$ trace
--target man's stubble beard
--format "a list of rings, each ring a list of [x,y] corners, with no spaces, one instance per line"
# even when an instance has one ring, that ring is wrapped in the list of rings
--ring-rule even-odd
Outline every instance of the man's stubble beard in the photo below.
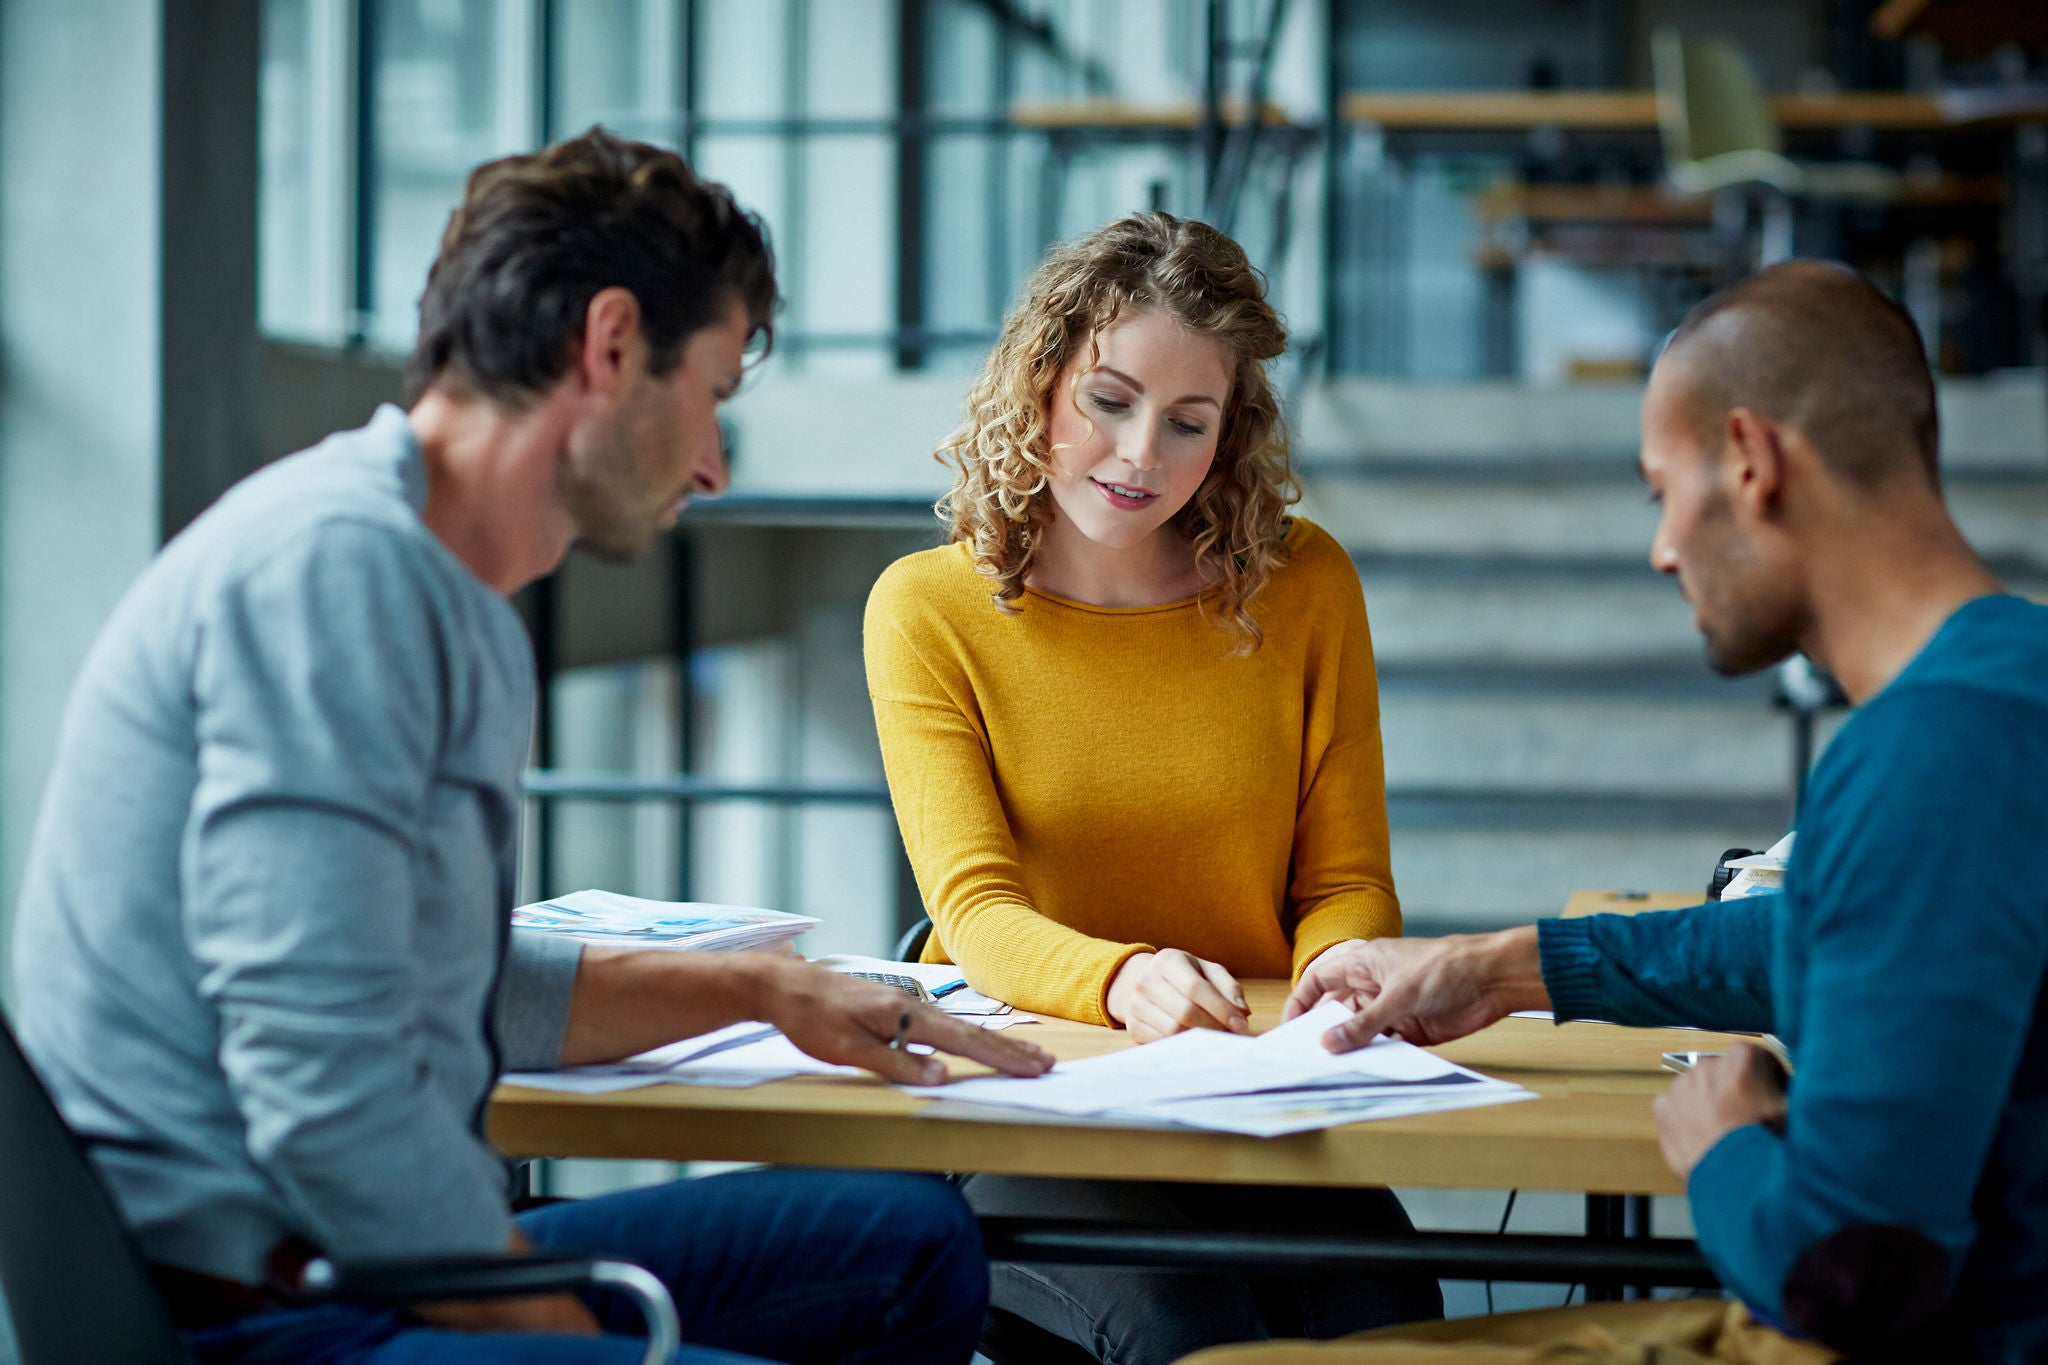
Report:
[[[1706,524],[1714,530],[1707,553],[1694,562],[1706,568],[1693,574],[1700,606],[1699,627],[1709,668],[1722,677],[1743,676],[1773,666],[1798,651],[1801,628],[1799,614],[1777,598],[1753,549],[1735,532],[1730,509],[1723,503],[1708,510]]]
[[[619,438],[602,450],[589,452],[587,461],[565,460],[558,478],[558,492],[577,530],[571,546],[605,563],[626,564],[639,560],[650,550],[659,531],[652,516],[640,514],[632,495],[635,489],[627,467],[631,462],[630,448]]]

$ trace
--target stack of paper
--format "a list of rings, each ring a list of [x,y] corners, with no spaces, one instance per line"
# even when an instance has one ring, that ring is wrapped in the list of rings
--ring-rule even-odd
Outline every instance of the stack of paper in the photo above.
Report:
[[[821,1062],[803,1053],[773,1026],[757,1022],[744,1022],[613,1063],[546,1072],[506,1074],[502,1079],[509,1084],[586,1094],[603,1093],[665,1083],[742,1088],[801,1074],[860,1074],[858,1069]]]
[[[1788,865],[1796,833],[1789,833],[1764,852],[1732,860],[1726,865],[1739,869],[1719,896],[1722,901],[1735,900],[1782,890],[1785,870]]]
[[[1321,1047],[1321,1036],[1351,1012],[1333,1000],[1256,1038],[1200,1029],[1095,1058],[1063,1063],[1040,1078],[984,1077],[936,1087],[909,1087],[915,1093],[944,1102],[933,1110],[943,1116],[946,1104],[995,1105],[1073,1118],[1192,1127],[1267,1137],[1361,1121],[1534,1098],[1531,1092],[1456,1065],[1412,1045],[1384,1038],[1350,1054],[1332,1055]]]
[[[649,900],[598,890],[585,890],[513,910],[514,928],[563,935],[586,942],[624,947],[727,951],[764,948],[788,942],[821,923],[817,918],[764,909],[697,902],[674,903]]]

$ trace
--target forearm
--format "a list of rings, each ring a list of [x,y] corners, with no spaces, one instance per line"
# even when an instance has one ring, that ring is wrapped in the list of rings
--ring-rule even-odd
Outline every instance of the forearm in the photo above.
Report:
[[[779,978],[802,964],[790,956],[757,952],[727,953],[617,949],[592,946],[585,948],[577,973],[561,1060],[564,1067],[612,1061],[750,1019],[770,1020]]]
[[[1155,951],[1154,945],[1098,939],[1061,924],[1018,901],[992,899],[953,911],[935,905],[934,914],[941,944],[975,989],[1026,1010],[1097,1024],[1117,1022],[1107,995],[1120,969],[1135,955]]]
[[[1769,896],[1674,911],[1545,920],[1539,926],[1542,971],[1561,1019],[1594,1019],[1635,1026],[1689,1025],[1735,1031],[1767,1032],[1773,1028],[1769,957],[1779,896]]]

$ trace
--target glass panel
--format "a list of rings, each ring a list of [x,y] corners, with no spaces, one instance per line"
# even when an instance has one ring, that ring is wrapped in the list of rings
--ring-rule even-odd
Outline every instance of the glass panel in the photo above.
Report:
[[[459,202],[468,170],[481,161],[522,149],[530,142],[510,117],[529,103],[506,76],[507,17],[525,7],[486,0],[367,0],[374,67],[372,74],[372,163],[367,170],[372,209],[370,250],[370,337],[377,343],[401,350],[409,348],[416,330],[418,297],[451,209]]]
[[[308,0],[265,0],[261,21],[262,54],[259,75],[259,318],[267,332],[306,335],[313,334],[313,273],[309,256],[312,192],[307,179],[311,161],[314,115],[309,105],[311,63]]]
[[[598,123],[620,134],[675,147],[685,59],[685,41],[680,0],[579,0],[553,6],[553,94],[550,138],[573,136]]]
[[[350,250],[352,215],[347,189],[351,140],[347,116],[348,18],[346,0],[264,0],[261,18],[258,124],[259,150],[259,321],[265,332],[309,340],[341,341],[351,329]]]

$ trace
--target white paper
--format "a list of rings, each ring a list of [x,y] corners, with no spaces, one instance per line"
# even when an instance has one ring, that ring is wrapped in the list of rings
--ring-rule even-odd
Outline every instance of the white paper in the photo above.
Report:
[[[1127,1113],[1171,1101],[1266,1092],[1339,1079],[1378,1084],[1420,1083],[1451,1075],[1497,1084],[1406,1043],[1384,1038],[1348,1054],[1331,1054],[1322,1048],[1321,1036],[1352,1013],[1341,1001],[1327,1001],[1298,1018],[1255,1038],[1209,1030],[1192,1030],[1155,1042],[1101,1056],[1062,1064],[1038,1078],[979,1077],[942,1087],[907,1087],[912,1093],[961,1101],[1007,1105],[1069,1115]]]
[[[700,902],[661,902],[600,890],[584,890],[514,909],[512,918],[515,929],[553,934],[611,946],[712,951],[738,951],[771,947],[786,943],[819,924],[819,919],[759,908]]]
[[[978,1078],[941,1087],[905,1087],[938,1102],[932,1112],[939,1117],[993,1116],[1009,1108],[1019,1121],[1103,1122],[1124,1126],[1182,1126],[1268,1137],[1362,1121],[1509,1102],[1533,1097],[1520,1087],[1492,1079],[1405,1043],[1383,1038],[1349,1054],[1330,1054],[1322,1048],[1322,1035],[1350,1014],[1346,1005],[1332,1001],[1255,1039],[1203,1029],[1096,1058],[1064,1063],[1040,1079]]]
[[[548,1072],[507,1072],[500,1077],[503,1084],[574,1094],[601,1094],[653,1085],[661,1083],[660,1077],[643,1073],[621,1073],[616,1071],[577,1068]]]
[[[1270,1137],[1352,1123],[1500,1104],[1536,1098],[1532,1092],[1502,1082],[1473,1086],[1469,1091],[1424,1093],[1372,1091],[1286,1092],[1273,1096],[1257,1095],[1176,1101],[1148,1107],[1142,1116],[1183,1126],[1263,1137]]]
[[[1784,836],[1764,852],[1730,860],[1726,864],[1731,867],[1774,870],[1781,871],[1788,866],[1796,835],[1795,831]]]
[[[647,1074],[655,1080],[678,1083],[751,1084],[802,1074],[858,1074],[858,1069],[825,1063],[802,1052],[772,1025],[745,1021],[711,1033],[684,1040],[631,1057],[615,1066]]]
[[[548,1072],[506,1073],[504,1083],[568,1093],[601,1094],[658,1084],[704,1085],[725,1088],[743,1088],[800,1075],[863,1075],[863,1069],[823,1062],[802,1052],[772,1025],[745,1021],[713,1032],[680,1041],[616,1062]],[[1032,1017],[1013,1015],[963,1019],[975,1027],[994,1030],[1039,1022]],[[918,1055],[930,1055],[933,1049],[923,1044],[911,1044],[909,1050]]]

